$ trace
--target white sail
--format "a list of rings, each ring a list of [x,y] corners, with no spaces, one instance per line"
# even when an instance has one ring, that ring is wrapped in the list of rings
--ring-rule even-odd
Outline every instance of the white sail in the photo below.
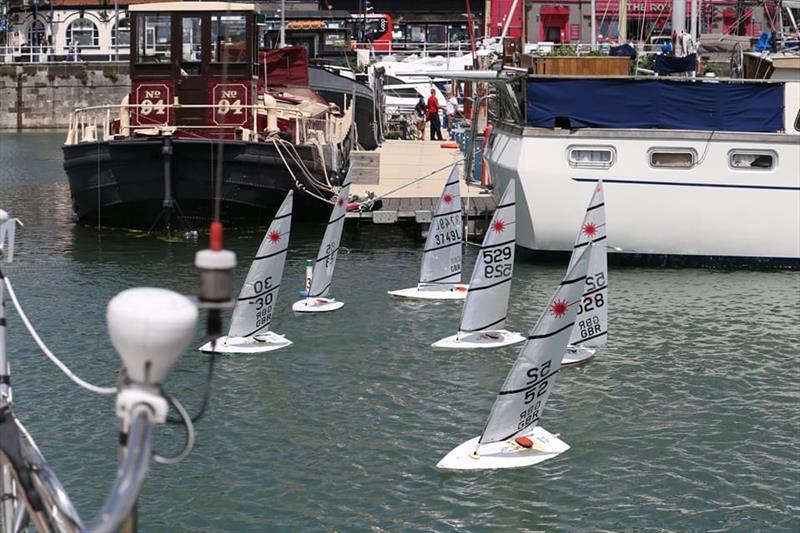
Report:
[[[509,182],[497,207],[485,236],[473,271],[466,298],[459,330],[465,333],[500,330],[505,324],[512,280],[515,244],[515,182],[512,178]]]
[[[308,296],[312,298],[325,297],[329,294],[336,260],[339,248],[344,225],[352,171],[348,171],[343,184],[335,201],[316,260],[313,270],[312,281]]]
[[[593,250],[588,270],[585,288],[575,325],[568,344],[590,348],[600,347],[606,345],[608,324],[608,280],[606,234],[606,223],[602,180],[597,182],[573,249],[570,265],[575,263],[580,252],[591,243],[597,243]]]
[[[290,190],[270,225],[254,259],[238,298],[233,313],[228,337],[250,337],[267,332],[271,324],[282,276],[289,243],[293,200],[293,194]]]
[[[432,218],[424,250],[419,284],[436,286],[458,284],[461,280],[462,244],[462,219],[461,200],[459,186],[459,166],[454,164]]]
[[[530,431],[537,425],[549,396],[554,387],[556,377],[561,367],[561,361],[576,317],[590,259],[595,246],[589,246],[584,249],[566,275],[531,332],[497,397],[478,444],[485,444],[504,441]]]

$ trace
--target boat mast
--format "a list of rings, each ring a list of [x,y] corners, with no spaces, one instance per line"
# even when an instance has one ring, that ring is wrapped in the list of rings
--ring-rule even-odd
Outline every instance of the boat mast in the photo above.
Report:
[[[679,35],[681,31],[685,31],[686,25],[686,0],[672,0],[672,25],[673,31]],[[693,0],[693,6],[694,4],[695,0]]]
[[[281,0],[280,17],[280,38],[279,47],[282,48],[286,46],[285,37],[285,0]]]

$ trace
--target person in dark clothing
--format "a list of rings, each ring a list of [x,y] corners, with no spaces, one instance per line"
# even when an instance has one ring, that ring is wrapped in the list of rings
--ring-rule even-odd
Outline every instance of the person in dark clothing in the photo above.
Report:
[[[424,136],[427,112],[427,107],[423,96],[419,96],[419,100],[415,107],[414,114],[414,122],[417,128],[416,137],[417,140],[424,140]]]
[[[427,109],[430,122],[430,139],[442,141],[443,139],[441,132],[441,127],[438,101],[435,95],[435,89],[431,88],[430,95],[427,102]]]

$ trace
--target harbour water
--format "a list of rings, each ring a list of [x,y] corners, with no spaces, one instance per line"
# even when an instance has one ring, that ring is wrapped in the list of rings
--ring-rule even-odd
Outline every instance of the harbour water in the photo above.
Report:
[[[176,466],[153,465],[139,503],[142,531],[296,531],[773,530],[800,530],[800,391],[796,375],[800,330],[800,272],[611,268],[609,344],[591,364],[562,372],[541,424],[573,446],[567,453],[534,468],[463,475],[439,474],[433,465],[454,446],[478,434],[519,347],[481,353],[431,352],[430,343],[455,331],[461,311],[458,303],[410,303],[390,300],[385,291],[415,285],[421,247],[400,233],[365,226],[359,236],[346,228],[334,282],[335,296],[347,303],[341,311],[320,316],[292,316],[290,307],[302,285],[304,260],[316,254],[322,226],[295,227],[274,329],[295,341],[292,347],[269,355],[225,357],[217,363],[209,412],[197,427],[197,444],[188,459]],[[192,294],[197,280],[192,257],[202,243],[172,243],[139,234],[78,228],[72,223],[68,187],[61,165],[62,133],[0,134],[0,205],[26,223],[18,233],[16,262],[7,268],[25,309],[50,347],[80,375],[99,385],[112,385],[120,366],[105,332],[105,306],[114,293],[133,286],[161,286]],[[94,396],[73,386],[37,349],[8,305],[15,410],[30,430],[86,521],[99,509],[115,474],[117,437],[112,398]],[[507,329],[524,332],[532,326],[563,273],[565,265],[517,263]],[[189,351],[171,375],[166,387],[194,412],[201,396],[208,358]],[[230,232],[225,243],[240,256],[236,282],[241,282],[262,235]],[[155,448],[164,455],[179,451],[183,436],[178,428],[160,429]],[[465,260],[469,272],[476,250],[468,247]]]

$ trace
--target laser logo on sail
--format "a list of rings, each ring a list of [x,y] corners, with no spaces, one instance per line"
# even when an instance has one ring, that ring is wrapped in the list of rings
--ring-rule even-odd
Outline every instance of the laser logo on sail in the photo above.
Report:
[[[566,312],[568,307],[568,303],[564,300],[557,300],[552,303],[550,310],[550,313],[557,318],[561,318]]]

